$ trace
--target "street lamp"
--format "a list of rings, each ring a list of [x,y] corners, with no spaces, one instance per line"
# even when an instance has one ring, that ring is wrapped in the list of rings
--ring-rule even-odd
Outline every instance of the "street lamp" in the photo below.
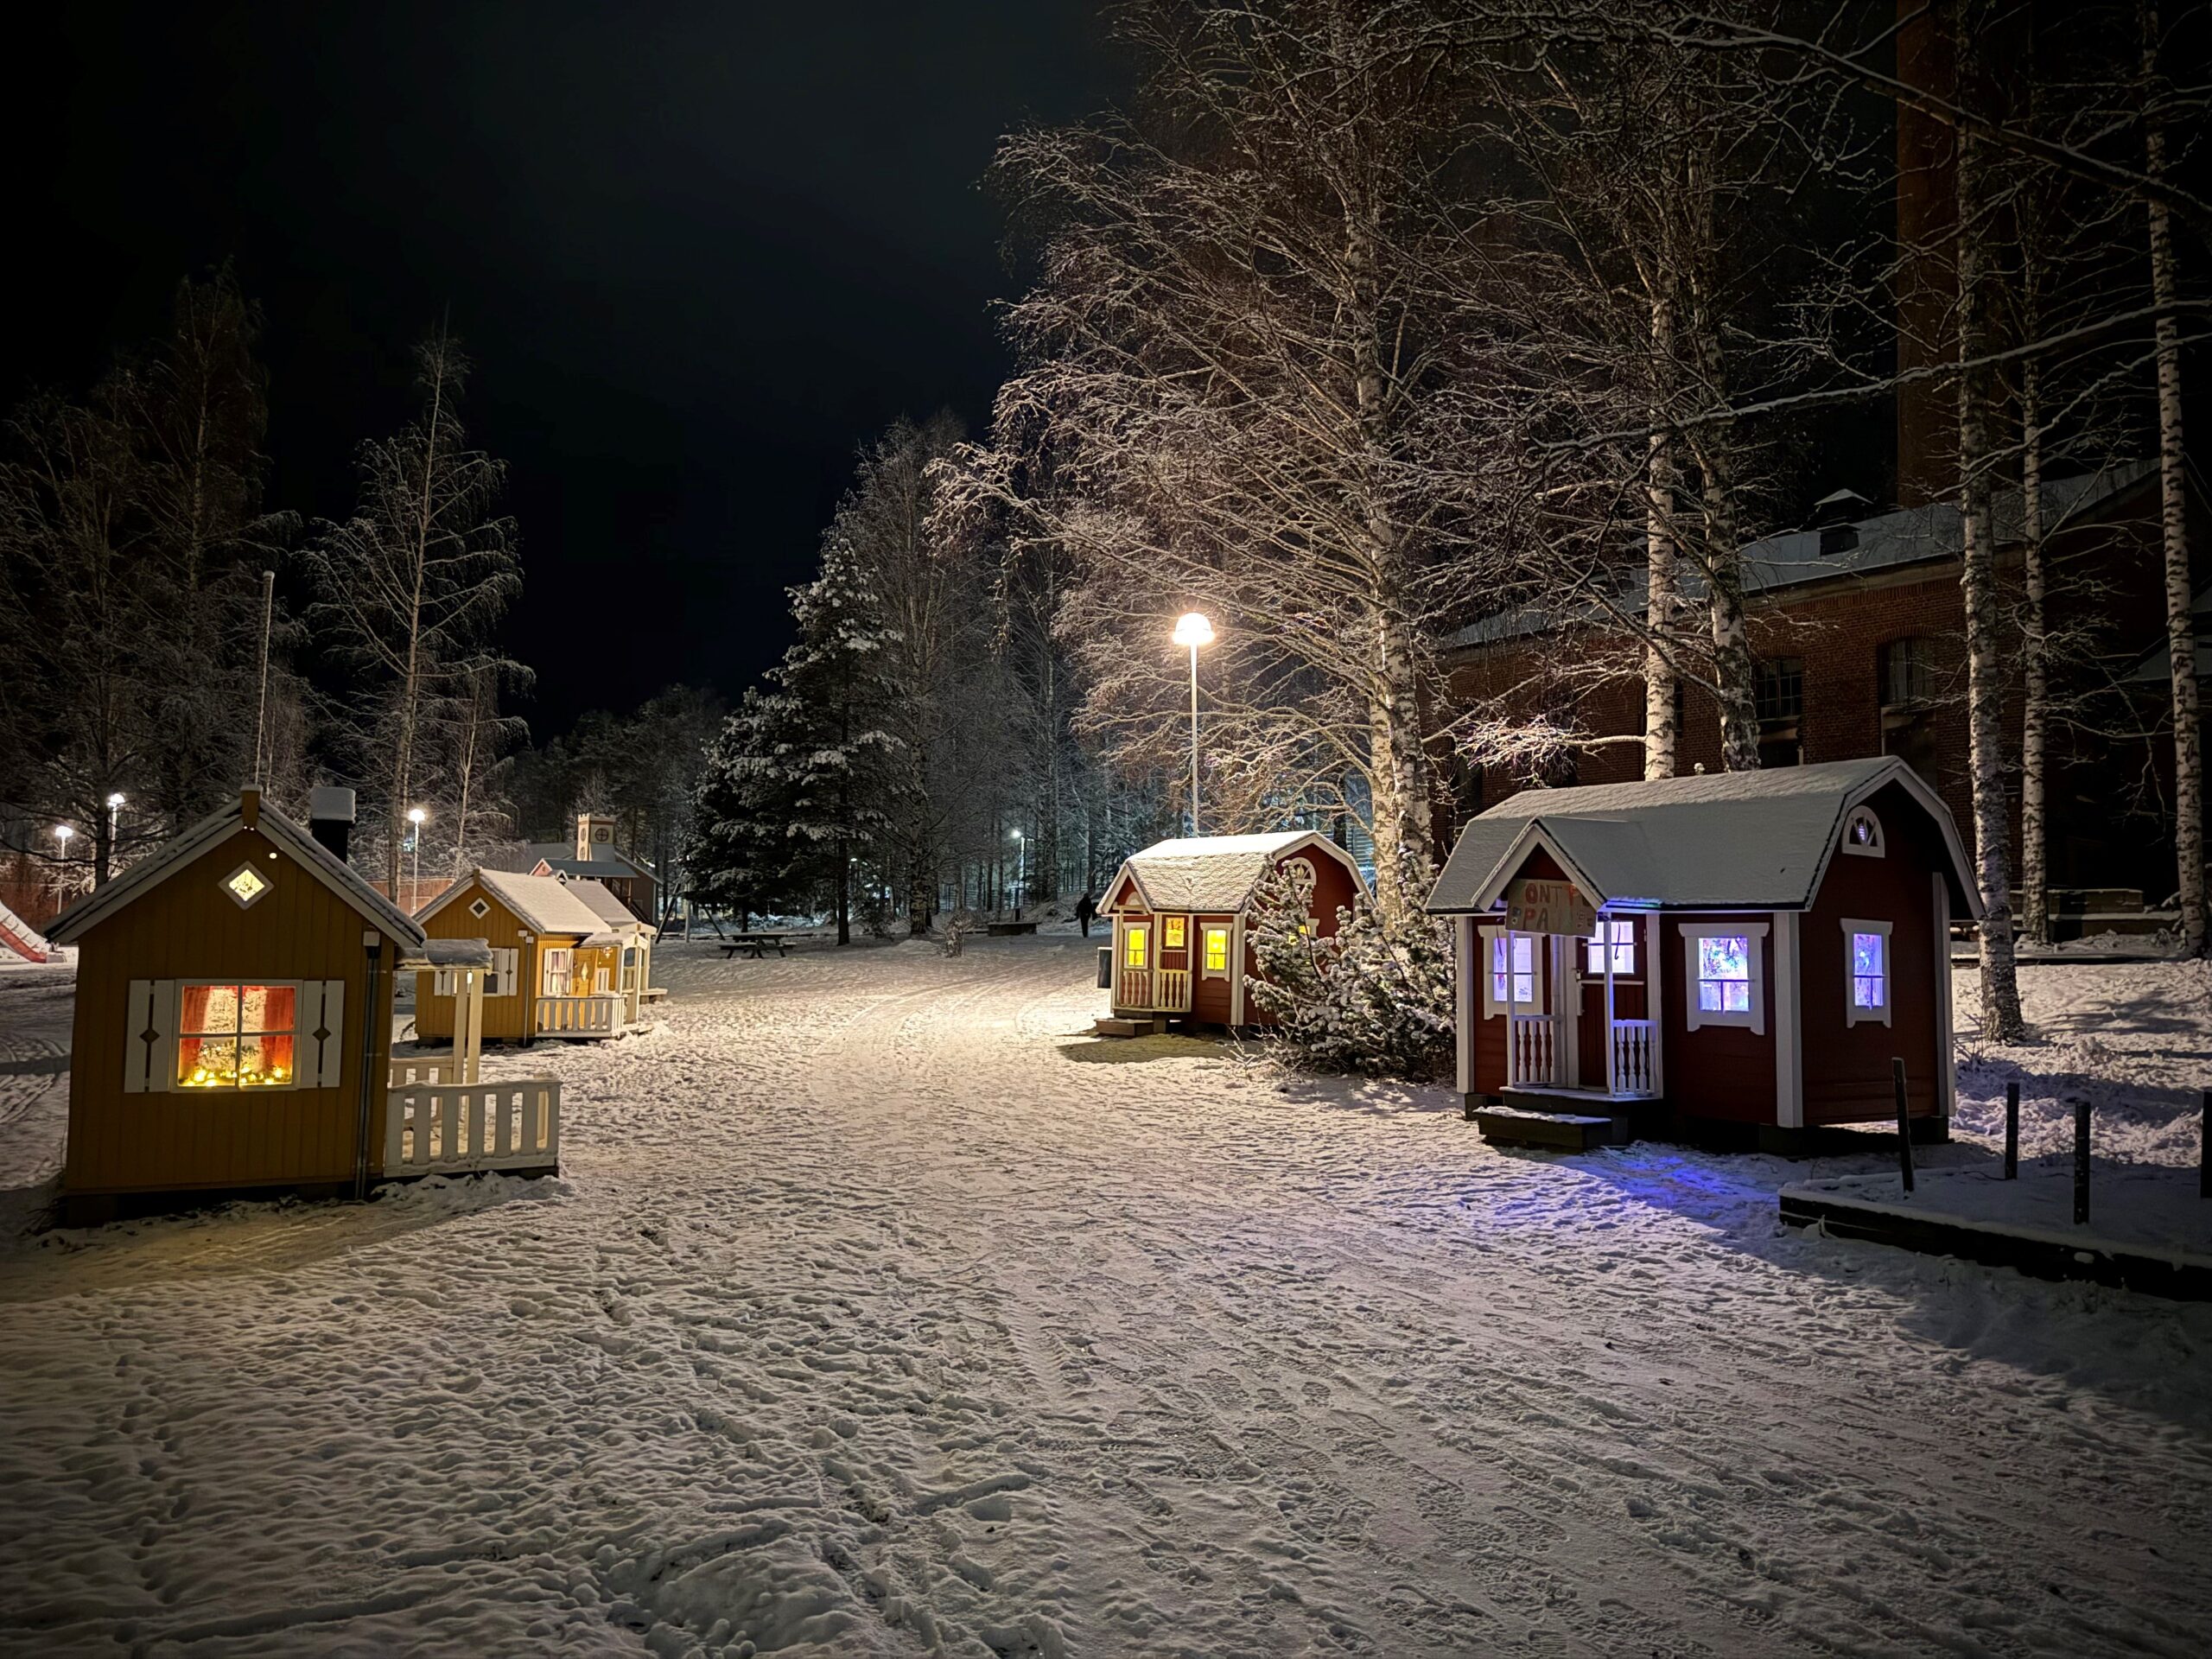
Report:
[[[111,792],[105,798],[108,810],[108,857],[111,861],[119,836],[119,812],[127,801],[124,794],[119,791]]]
[[[419,904],[419,878],[422,827],[428,817],[426,810],[418,806],[410,809],[407,817],[413,829],[410,839],[413,855],[413,864],[410,882],[410,903],[409,908],[410,915]]]
[[[1173,644],[1189,648],[1190,657],[1191,728],[1191,832],[1193,837],[1198,835],[1198,803],[1199,787],[1198,654],[1200,646],[1212,643],[1216,636],[1207,616],[1193,611],[1179,617],[1173,636]]]
[[[1013,920],[1018,923],[1020,919],[1021,902],[1026,894],[1026,832],[1018,827],[1011,831],[1011,835],[1018,842],[1018,866]]]
[[[75,832],[71,825],[64,823],[54,825],[53,832],[57,841],[59,866],[56,872],[56,887],[58,894],[67,893],[67,873],[66,867],[68,857],[68,842]]]

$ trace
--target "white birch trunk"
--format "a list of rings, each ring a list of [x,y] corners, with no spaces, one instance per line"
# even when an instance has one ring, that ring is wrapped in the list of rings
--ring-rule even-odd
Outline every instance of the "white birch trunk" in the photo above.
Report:
[[[2024,606],[2022,652],[2024,710],[2021,754],[2021,922],[2024,937],[2038,944],[2050,944],[2047,857],[2047,758],[2050,690],[2046,570],[2044,528],[2040,372],[2034,359],[2023,365],[2021,381]]]
[[[1643,668],[1645,709],[1644,777],[1648,779],[1671,778],[1677,771],[1678,734],[1675,714],[1678,679],[1674,657],[1679,582],[1673,524],[1676,473],[1672,436],[1661,428],[1662,412],[1656,406],[1647,463],[1647,639]],[[1673,359],[1675,327],[1672,301],[1662,295],[1652,308],[1651,343],[1656,373],[1664,376]]]

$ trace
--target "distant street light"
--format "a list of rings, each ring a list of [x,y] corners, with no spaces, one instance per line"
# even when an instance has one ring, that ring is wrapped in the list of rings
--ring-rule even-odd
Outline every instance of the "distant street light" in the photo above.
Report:
[[[1198,648],[1214,642],[1215,633],[1209,620],[1204,613],[1191,612],[1179,617],[1173,636],[1173,644],[1189,648],[1190,657],[1191,730],[1191,835],[1195,837],[1199,834],[1198,811],[1199,779],[1198,663]]]
[[[58,859],[60,866],[56,872],[56,894],[65,894],[67,891],[67,873],[66,867],[68,857],[68,842],[75,832],[71,825],[64,823],[54,825],[53,831],[58,844]]]
[[[410,809],[407,817],[413,828],[410,838],[413,857],[413,865],[410,883],[410,901],[408,910],[410,916],[419,906],[419,880],[422,828],[428,817],[427,811],[420,806]]]
[[[1013,920],[1020,922],[1022,901],[1026,894],[1026,832],[1017,827],[1011,831],[1012,837],[1017,840],[1018,847],[1018,868]]]

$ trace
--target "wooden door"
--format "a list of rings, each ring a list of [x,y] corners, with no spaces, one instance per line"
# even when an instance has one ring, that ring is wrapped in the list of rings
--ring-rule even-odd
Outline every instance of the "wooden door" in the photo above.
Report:
[[[1564,942],[1569,970],[1579,982],[1577,1053],[1580,1087],[1601,1091],[1609,1088],[1608,1046],[1611,1039],[1606,1010],[1605,961],[1598,936]],[[1633,916],[1601,918],[1599,927],[1608,933],[1613,970],[1613,1021],[1643,1021],[1648,1018],[1649,918]]]

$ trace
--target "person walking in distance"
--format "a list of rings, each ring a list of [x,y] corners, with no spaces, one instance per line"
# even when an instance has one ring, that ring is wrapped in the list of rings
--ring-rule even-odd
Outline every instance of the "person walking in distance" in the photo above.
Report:
[[[1074,913],[1080,925],[1083,938],[1088,938],[1092,921],[1098,912],[1096,905],[1090,892],[1086,890],[1075,906]]]

